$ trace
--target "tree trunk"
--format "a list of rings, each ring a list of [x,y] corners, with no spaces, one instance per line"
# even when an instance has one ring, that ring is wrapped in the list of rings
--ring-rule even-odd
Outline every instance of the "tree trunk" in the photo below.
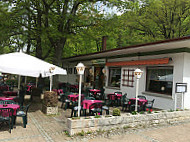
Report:
[[[62,67],[62,62],[61,58],[62,60],[62,55],[64,47],[66,42],[66,38],[62,38],[56,45],[54,48],[55,48],[54,60],[53,63],[58,66],[61,67]],[[59,81],[57,80],[59,79],[58,75],[54,75],[53,78],[53,86],[54,88],[58,88]]]
[[[36,34],[36,43],[37,41],[36,50],[36,57],[42,59],[42,53],[41,40],[41,36],[42,22],[42,18],[41,20],[42,15],[42,11],[40,10],[40,6],[38,6],[37,13],[37,20],[36,25],[37,29]]]

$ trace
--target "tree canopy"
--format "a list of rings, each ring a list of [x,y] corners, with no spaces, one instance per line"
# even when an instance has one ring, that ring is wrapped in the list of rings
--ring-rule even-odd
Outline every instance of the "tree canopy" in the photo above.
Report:
[[[57,65],[61,65],[61,58],[66,57],[73,56],[81,54],[85,54],[102,50],[102,37],[107,36],[107,49],[117,48],[137,44],[185,36],[189,35],[190,5],[190,0],[133,0],[129,1],[119,0],[31,0],[4,0],[0,2],[0,49],[1,47],[0,54],[15,51],[19,49],[26,50],[27,54],[32,54],[40,58],[53,63]],[[118,12],[114,12],[116,8]]]

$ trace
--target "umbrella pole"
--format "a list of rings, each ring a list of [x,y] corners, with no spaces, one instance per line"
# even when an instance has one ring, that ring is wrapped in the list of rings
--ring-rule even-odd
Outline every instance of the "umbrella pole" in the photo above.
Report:
[[[52,91],[52,80],[53,76],[51,74],[50,76],[50,91]]]
[[[37,89],[38,82],[38,78],[36,78],[36,87]]]
[[[25,85],[27,82],[27,76],[25,76]]]
[[[20,88],[21,76],[19,74],[18,79],[18,96],[19,94]]]

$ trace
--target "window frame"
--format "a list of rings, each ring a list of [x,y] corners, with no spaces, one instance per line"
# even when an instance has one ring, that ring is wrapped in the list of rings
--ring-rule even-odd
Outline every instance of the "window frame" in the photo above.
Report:
[[[123,77],[122,80],[122,86],[129,87],[134,87],[134,73],[135,69],[129,68],[127,69],[123,69],[122,76]],[[130,74],[131,73],[133,74]]]
[[[121,72],[122,74],[121,69],[123,68],[119,67],[109,67],[108,81],[108,87],[119,88],[120,88],[121,84]],[[111,69],[120,69],[120,85],[118,86],[111,86],[110,78],[111,80],[110,73]]]
[[[170,70],[168,69],[172,70],[172,76],[174,71],[174,67],[172,66],[149,66],[147,67],[146,68],[146,79],[145,90],[146,92],[150,92],[160,94],[167,96],[172,96],[173,90],[173,86],[174,76],[173,76],[172,77],[172,81],[164,81],[160,80],[159,82],[168,82],[166,83],[170,82],[171,84],[171,93],[167,93],[161,92],[161,88],[160,91],[153,91],[149,89],[150,84],[148,87],[148,81],[151,81],[149,80],[148,79],[148,75],[149,77],[148,70],[149,69],[157,69],[155,70],[162,69],[166,69]]]

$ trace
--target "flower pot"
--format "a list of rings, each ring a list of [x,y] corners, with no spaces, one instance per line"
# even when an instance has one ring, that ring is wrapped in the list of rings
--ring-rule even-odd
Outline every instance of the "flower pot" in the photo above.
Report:
[[[54,107],[48,107],[44,105],[42,105],[42,112],[48,115],[54,115],[58,114],[58,106]]]

